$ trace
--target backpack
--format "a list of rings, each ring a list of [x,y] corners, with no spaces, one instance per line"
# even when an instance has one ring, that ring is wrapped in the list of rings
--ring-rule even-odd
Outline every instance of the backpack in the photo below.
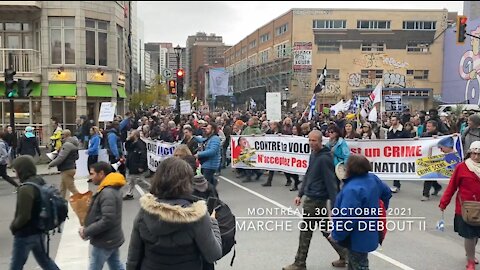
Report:
[[[68,216],[68,204],[67,200],[62,197],[59,191],[56,186],[47,184],[43,185],[39,185],[31,182],[27,182],[22,185],[29,185],[34,187],[38,189],[40,194],[40,199],[41,203],[39,217],[36,227],[41,230],[47,233],[58,228],[58,232],[60,232],[60,225],[65,221]]]
[[[40,212],[36,224],[35,224],[37,228],[47,234],[47,256],[49,253],[49,246],[50,236],[49,232],[51,231],[55,232],[56,228],[60,234],[61,230],[60,226],[65,222],[68,217],[68,203],[66,199],[62,197],[59,191],[56,186],[47,184],[41,185],[34,183],[30,182],[26,182],[21,185],[29,185],[35,187],[39,191],[40,197]]]
[[[218,201],[218,205],[216,208],[216,216],[221,234],[222,242],[222,257],[228,254],[232,249],[236,243],[235,237],[236,231],[236,219],[228,205],[219,199]],[[232,267],[236,254],[235,248],[230,265]]]

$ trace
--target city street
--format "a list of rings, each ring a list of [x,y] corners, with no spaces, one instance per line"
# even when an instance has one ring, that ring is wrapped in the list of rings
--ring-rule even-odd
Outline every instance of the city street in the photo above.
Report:
[[[293,262],[298,244],[299,231],[297,227],[298,219],[293,215],[281,215],[280,210],[284,207],[293,207],[293,202],[296,192],[291,192],[284,185],[286,180],[282,174],[276,173],[272,187],[262,187],[261,183],[267,178],[265,174],[259,182],[243,183],[235,177],[231,169],[223,170],[218,187],[220,198],[228,204],[237,218],[236,255],[233,267],[229,266],[233,251],[217,263],[216,269],[280,269],[284,266]],[[371,269],[420,269],[424,270],[447,269],[463,269],[465,262],[463,240],[453,232],[453,203],[448,208],[445,215],[446,227],[445,232],[440,232],[435,229],[436,222],[442,217],[437,207],[439,198],[433,196],[429,202],[420,202],[422,182],[402,182],[402,190],[392,198],[391,208],[407,209],[404,213],[392,211],[392,214],[399,214],[403,219],[394,220],[396,224],[404,224],[409,220],[413,221],[411,230],[388,232],[384,245],[375,252],[370,254]],[[87,269],[88,261],[88,245],[77,236],[78,220],[72,211],[64,227],[64,231],[52,237],[50,254],[56,261],[61,269]],[[12,193],[13,189],[8,183],[0,181],[0,239],[2,246],[0,253],[0,269],[8,269],[12,245],[12,237],[9,230],[9,225],[14,215],[15,197]],[[336,269],[330,266],[330,262],[337,259],[336,254],[320,232],[315,232],[307,261],[308,269]],[[126,241],[121,250],[121,259],[126,261],[128,246],[133,220],[139,209],[139,191],[144,192],[147,186],[142,184],[143,188],[138,187],[133,201],[125,201],[123,207],[123,225]],[[276,217],[276,231],[269,226],[259,228],[260,221],[266,221],[265,217]],[[27,270],[40,269],[31,254],[25,268]],[[85,180],[77,180],[78,188],[83,191],[88,188]],[[44,177],[50,183],[58,183],[60,175]],[[426,223],[425,232],[418,229],[424,216]],[[263,209],[277,211],[272,213],[261,213]],[[254,225],[242,227],[243,222]],[[94,186],[90,184],[90,190],[95,190]],[[251,213],[254,208],[257,213]],[[292,224],[290,228],[285,224]]]

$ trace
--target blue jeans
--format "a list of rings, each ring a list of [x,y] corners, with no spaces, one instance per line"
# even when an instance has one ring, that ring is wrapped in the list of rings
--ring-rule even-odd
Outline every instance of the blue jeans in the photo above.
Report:
[[[119,254],[119,248],[113,249],[105,249],[92,246],[90,258],[90,263],[89,270],[102,270],[106,261],[110,270],[125,270],[125,265],[120,261]]]
[[[58,266],[55,263],[47,254],[45,248],[45,235],[41,234],[30,235],[32,236],[20,237],[14,236],[12,256],[10,270],[22,270],[29,256],[31,250],[37,262],[43,270],[59,270]]]
[[[217,180],[214,176],[214,174],[216,170],[210,169],[206,169],[202,168],[201,171],[206,180],[210,183],[215,187],[217,186]]]

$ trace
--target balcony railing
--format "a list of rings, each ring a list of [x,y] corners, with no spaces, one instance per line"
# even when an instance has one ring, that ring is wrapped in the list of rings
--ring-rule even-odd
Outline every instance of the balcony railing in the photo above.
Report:
[[[41,74],[41,57],[40,52],[32,49],[16,49],[0,48],[0,71],[3,72],[3,70],[12,67],[18,73]]]

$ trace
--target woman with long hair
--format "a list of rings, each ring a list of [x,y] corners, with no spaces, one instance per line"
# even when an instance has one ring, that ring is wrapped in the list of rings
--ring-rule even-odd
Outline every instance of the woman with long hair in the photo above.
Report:
[[[356,139],[360,138],[360,136],[354,129],[353,123],[351,122],[347,122],[344,127],[343,134],[345,139]]]
[[[326,146],[331,149],[332,152],[334,156],[334,164],[336,167],[339,163],[343,163],[346,164],[347,160],[350,155],[350,150],[347,144],[342,135],[342,133],[340,129],[337,125],[333,124],[327,129],[327,133],[329,137],[329,142],[327,142]]]
[[[366,122],[361,126],[361,130],[360,135],[361,139],[377,139],[376,135],[375,134],[372,129],[372,125],[368,122]]]
[[[221,236],[214,210],[210,217],[204,200],[197,200],[192,197],[192,180],[193,176],[192,169],[188,163],[178,158],[172,157],[161,162],[151,182],[150,193],[143,196],[140,200],[141,208],[134,222],[127,260],[127,269],[153,270],[157,269],[170,270],[201,270],[205,262],[212,263],[222,257],[222,245]]]

